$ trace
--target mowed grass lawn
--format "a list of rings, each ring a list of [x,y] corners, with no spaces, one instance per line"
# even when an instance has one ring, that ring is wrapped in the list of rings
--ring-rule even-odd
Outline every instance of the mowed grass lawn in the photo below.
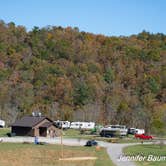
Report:
[[[69,130],[64,130],[63,133],[63,137],[65,138],[69,138],[84,139],[94,139],[98,141],[102,141],[111,142],[112,140],[112,138],[101,137],[98,135],[94,135],[90,134],[90,131],[86,131],[84,134],[80,134],[80,131],[79,130],[71,129],[67,129]],[[141,143],[141,140],[137,139],[136,138],[135,140],[133,135],[128,135],[128,137],[120,138],[122,139],[117,139],[117,143],[133,143],[138,142],[136,143]],[[11,129],[9,128],[0,128],[0,137],[4,137],[8,136],[6,134],[11,132]],[[144,140],[144,142],[149,142],[148,140]],[[114,141],[114,138],[113,139]]]
[[[6,137],[7,135],[6,134],[11,132],[11,129],[9,128],[0,128],[0,137]]]
[[[96,157],[99,159],[95,160],[74,161],[58,161],[61,156],[61,146],[59,145],[52,145],[48,144],[44,145],[24,144],[18,143],[1,143],[0,146],[0,166],[56,166],[107,166],[113,166],[113,165],[107,154],[105,149],[103,148],[102,148],[98,150],[97,151],[95,147],[75,147],[63,146],[64,152],[64,158],[71,157]]]
[[[69,129],[68,130],[64,130],[63,133],[64,138],[71,138],[86,139],[94,139],[100,141],[111,142],[112,140],[113,139],[114,141],[114,138],[112,138],[101,137],[98,135],[94,135],[90,134],[90,131],[85,132],[87,133],[82,134],[81,135],[79,130]],[[135,140],[134,135],[129,135],[127,136],[126,136],[122,138],[117,138],[117,143],[140,143],[143,141],[139,139],[136,139]],[[151,142],[151,140],[144,140],[144,142]]]
[[[152,160],[156,159],[153,157],[163,156],[165,156],[166,157],[166,144],[165,146],[164,144],[161,148],[159,145],[150,144],[152,145],[148,144],[150,145],[139,145],[131,146],[124,148],[124,153],[127,155],[131,155],[129,156],[136,155],[134,156],[139,155],[146,156],[146,157],[145,161],[141,162],[143,161],[138,161],[135,163],[139,166],[166,166],[166,159],[165,157],[165,161],[164,159],[162,159],[163,161],[147,161],[149,155],[153,155],[154,156],[151,158],[149,158],[149,160],[154,159]]]

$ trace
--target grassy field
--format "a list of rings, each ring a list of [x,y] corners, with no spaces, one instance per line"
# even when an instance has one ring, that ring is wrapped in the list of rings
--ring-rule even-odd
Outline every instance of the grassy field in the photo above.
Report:
[[[64,138],[71,138],[86,139],[94,139],[99,141],[114,142],[114,138],[111,138],[101,137],[98,135],[91,135],[89,131],[89,134],[88,132],[84,134],[80,134],[80,131],[79,130],[69,129],[68,130],[64,130],[63,132]],[[118,138],[116,142],[119,143],[141,143],[142,140],[138,139],[134,139],[134,136],[132,135],[128,135],[128,137],[120,138]],[[149,142],[148,140],[144,140],[144,142]]]
[[[112,142],[121,143],[141,143],[141,140],[137,139],[135,139],[134,140],[133,135],[128,135],[128,137],[120,138],[116,139],[116,142],[114,138],[111,138],[101,137],[98,135],[94,135],[90,134],[90,131],[85,132],[87,133],[82,134],[81,135],[79,130],[69,129],[68,130],[64,130],[63,133],[64,138],[69,138],[84,139],[94,139],[100,141]],[[0,137],[8,136],[6,134],[10,132],[12,130],[9,128],[0,128]],[[144,140],[144,142],[148,142],[148,140]]]
[[[114,142],[114,137],[113,139],[111,138],[101,137],[98,135],[94,135],[90,134],[90,131],[85,132],[87,133],[82,134],[81,135],[79,130],[69,129],[68,130],[64,130],[63,133],[64,138],[71,138],[86,139],[94,139],[99,141]],[[128,137],[120,138],[122,139],[117,139],[117,141],[115,142],[120,143],[139,143],[142,141],[138,139],[134,139],[133,136],[134,135],[128,135]],[[8,136],[6,134],[12,131],[11,130],[10,128],[0,128],[0,137]],[[146,140],[144,140],[144,142],[149,142]]]
[[[10,128],[0,128],[0,137],[6,137],[7,135],[6,134],[12,131],[11,130]]]
[[[165,145],[161,147],[158,145],[150,144],[152,145],[139,145],[127,147],[124,149],[124,153],[127,155],[141,155],[146,157],[144,161],[138,161],[135,163],[139,166],[166,166],[166,159],[165,157],[165,159],[158,158],[160,159],[158,160],[164,160],[162,161],[151,161],[155,159],[155,157],[161,156],[165,156],[166,157],[166,149],[166,145]],[[152,158],[148,155],[153,155],[153,157]],[[149,160],[148,158],[149,156]]]
[[[0,166],[52,166],[86,166],[109,166],[113,166],[113,165],[107,154],[105,149],[101,148],[102,149],[98,150],[97,151],[95,147],[74,147],[64,146],[64,157],[87,157],[91,156],[99,158],[96,160],[74,161],[58,161],[61,156],[61,147],[58,145],[39,145],[29,144],[9,143],[1,143],[0,146]]]

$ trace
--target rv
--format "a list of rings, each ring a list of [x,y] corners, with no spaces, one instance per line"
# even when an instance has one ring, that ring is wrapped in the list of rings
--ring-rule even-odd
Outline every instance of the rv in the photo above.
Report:
[[[110,126],[106,126],[100,130],[100,135],[106,137],[113,137],[117,135],[122,136],[126,136],[127,135],[127,131],[128,131],[126,127],[127,126],[121,125],[108,125]]]
[[[70,128],[73,129],[79,129],[80,127],[80,122],[71,122]]]
[[[81,129],[84,129],[89,130],[94,129],[95,125],[95,123],[93,122],[81,122],[80,125]]]
[[[70,126],[71,129],[81,129],[90,130],[94,128],[95,127],[95,123],[93,122],[72,122]]]
[[[143,129],[135,129],[135,134],[145,134],[145,130]]]
[[[59,121],[54,121],[54,123],[57,128],[68,129],[70,128],[70,122],[68,121],[61,121],[57,120]]]
[[[130,134],[134,135],[136,132],[136,128],[128,128],[128,134]]]
[[[145,130],[144,129],[130,128],[128,130],[128,134],[134,134],[132,135],[137,134],[145,134]]]
[[[0,120],[0,128],[6,127],[5,126],[5,121],[4,120]]]

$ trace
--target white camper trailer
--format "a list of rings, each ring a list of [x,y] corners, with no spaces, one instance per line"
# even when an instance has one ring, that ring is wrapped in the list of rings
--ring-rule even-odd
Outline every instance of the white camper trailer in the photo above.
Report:
[[[93,122],[80,122],[80,128],[83,129],[90,130],[94,128],[95,127],[95,123]]]
[[[70,128],[73,129],[79,129],[80,127],[80,122],[71,122]]]
[[[70,122],[68,121],[61,121],[57,120],[59,121],[54,121],[54,122],[56,126],[56,127],[64,129],[69,129],[70,127]]]
[[[5,126],[5,121],[4,120],[0,120],[0,128],[6,127]]]
[[[143,129],[135,129],[135,133],[138,134],[145,134],[145,130]]]
[[[93,122],[72,122],[70,126],[71,129],[81,129],[90,130],[94,128],[95,127],[95,123]]]

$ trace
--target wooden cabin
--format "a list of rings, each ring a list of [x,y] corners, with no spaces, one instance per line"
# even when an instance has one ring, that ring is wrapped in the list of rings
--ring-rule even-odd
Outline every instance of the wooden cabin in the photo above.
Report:
[[[55,127],[55,126],[52,120],[44,116],[25,116],[20,119],[21,120],[16,120],[16,122],[12,124],[11,128],[11,132],[16,134],[16,136],[30,136],[35,137],[33,136],[49,137],[53,137],[60,136],[61,133],[59,129]]]

